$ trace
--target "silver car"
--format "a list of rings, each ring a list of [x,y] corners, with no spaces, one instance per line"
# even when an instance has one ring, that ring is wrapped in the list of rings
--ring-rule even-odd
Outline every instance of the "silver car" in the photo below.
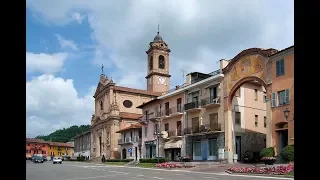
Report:
[[[59,164],[62,164],[62,159],[59,157],[54,157],[53,160],[53,164],[57,164],[55,163]]]

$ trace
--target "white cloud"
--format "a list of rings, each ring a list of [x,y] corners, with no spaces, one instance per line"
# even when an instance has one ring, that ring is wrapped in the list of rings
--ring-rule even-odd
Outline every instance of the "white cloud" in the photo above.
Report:
[[[80,24],[82,24],[82,22],[85,17],[84,15],[83,17],[80,13],[76,12],[72,14],[72,19],[76,21]]]
[[[26,110],[27,134],[37,135],[42,134],[47,134],[55,130],[74,125],[89,124],[94,109],[93,96],[95,88],[91,88],[86,96],[80,97],[74,86],[72,79],[64,79],[45,74],[37,77],[26,83]]]
[[[71,48],[73,50],[77,50],[78,48],[77,49],[77,44],[73,41],[72,40],[68,40],[62,37],[62,36],[58,34],[54,35],[56,36],[61,47],[61,48],[65,49],[67,48]]]
[[[68,55],[67,53],[57,53],[53,54],[39,53],[26,52],[26,67],[27,73],[33,72],[50,73],[50,74],[53,73],[59,72],[63,66],[65,60],[67,59]]]
[[[293,2],[289,0],[280,1],[272,0],[259,0],[231,1],[221,0],[217,1],[201,0],[165,0],[161,1],[153,0],[117,1],[93,0],[89,1],[83,0],[72,0],[68,1],[60,0],[53,1],[45,0],[27,0],[27,6],[34,12],[51,24],[63,25],[71,21],[69,15],[79,12],[87,13],[88,21],[92,31],[91,35],[98,43],[97,47],[104,52],[108,49],[108,56],[102,57],[100,52],[94,60],[96,64],[108,64],[118,69],[116,74],[111,75],[125,79],[128,74],[127,68],[130,67],[130,74],[141,73],[146,74],[146,55],[144,51],[148,48],[148,44],[156,34],[158,24],[160,24],[160,33],[168,44],[172,51],[170,60],[171,65],[172,85],[182,82],[180,69],[191,71],[213,71],[219,67],[216,62],[223,58],[231,58],[244,49],[254,47],[283,49],[293,44]],[[136,87],[144,86],[145,81],[140,80]]]

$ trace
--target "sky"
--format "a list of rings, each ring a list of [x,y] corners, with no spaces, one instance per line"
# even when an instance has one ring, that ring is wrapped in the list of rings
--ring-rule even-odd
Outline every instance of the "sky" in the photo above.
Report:
[[[294,44],[294,8],[292,0],[241,0],[160,0],[119,0],[115,1],[107,0],[27,0],[26,28],[26,132],[28,137],[33,137],[37,135],[47,135],[58,129],[65,128],[74,125],[90,124],[91,117],[94,112],[94,100],[93,96],[101,73],[101,65],[104,64],[104,73],[118,85],[135,88],[146,89],[147,56],[145,52],[156,34],[158,23],[160,27],[160,34],[171,50],[170,61],[171,87],[183,83],[183,71],[187,73],[196,71],[207,73],[219,69],[219,59],[231,59],[243,50],[254,47],[261,48],[273,48],[281,50]]]

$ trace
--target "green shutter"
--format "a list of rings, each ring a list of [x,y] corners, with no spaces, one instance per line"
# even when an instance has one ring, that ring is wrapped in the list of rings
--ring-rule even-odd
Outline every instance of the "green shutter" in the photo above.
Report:
[[[290,91],[291,90],[287,89],[285,91],[285,104],[289,104]]]
[[[277,94],[273,93],[272,94],[271,100],[272,98],[271,103],[271,107],[275,107],[276,105],[276,95]]]

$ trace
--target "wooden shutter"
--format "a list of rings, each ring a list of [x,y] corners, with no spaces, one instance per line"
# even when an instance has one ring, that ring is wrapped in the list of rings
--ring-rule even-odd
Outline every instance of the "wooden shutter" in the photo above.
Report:
[[[290,91],[291,90],[287,89],[285,91],[285,104],[289,104],[289,102],[290,98],[289,100],[290,95]]]
[[[280,61],[277,61],[276,64],[276,76],[280,75]]]
[[[284,67],[285,69],[284,64],[284,59],[283,59],[281,60],[280,61],[280,65],[279,63],[280,67],[280,72],[282,76],[284,73]]]
[[[272,93],[271,102],[271,107],[276,107],[276,93]]]

